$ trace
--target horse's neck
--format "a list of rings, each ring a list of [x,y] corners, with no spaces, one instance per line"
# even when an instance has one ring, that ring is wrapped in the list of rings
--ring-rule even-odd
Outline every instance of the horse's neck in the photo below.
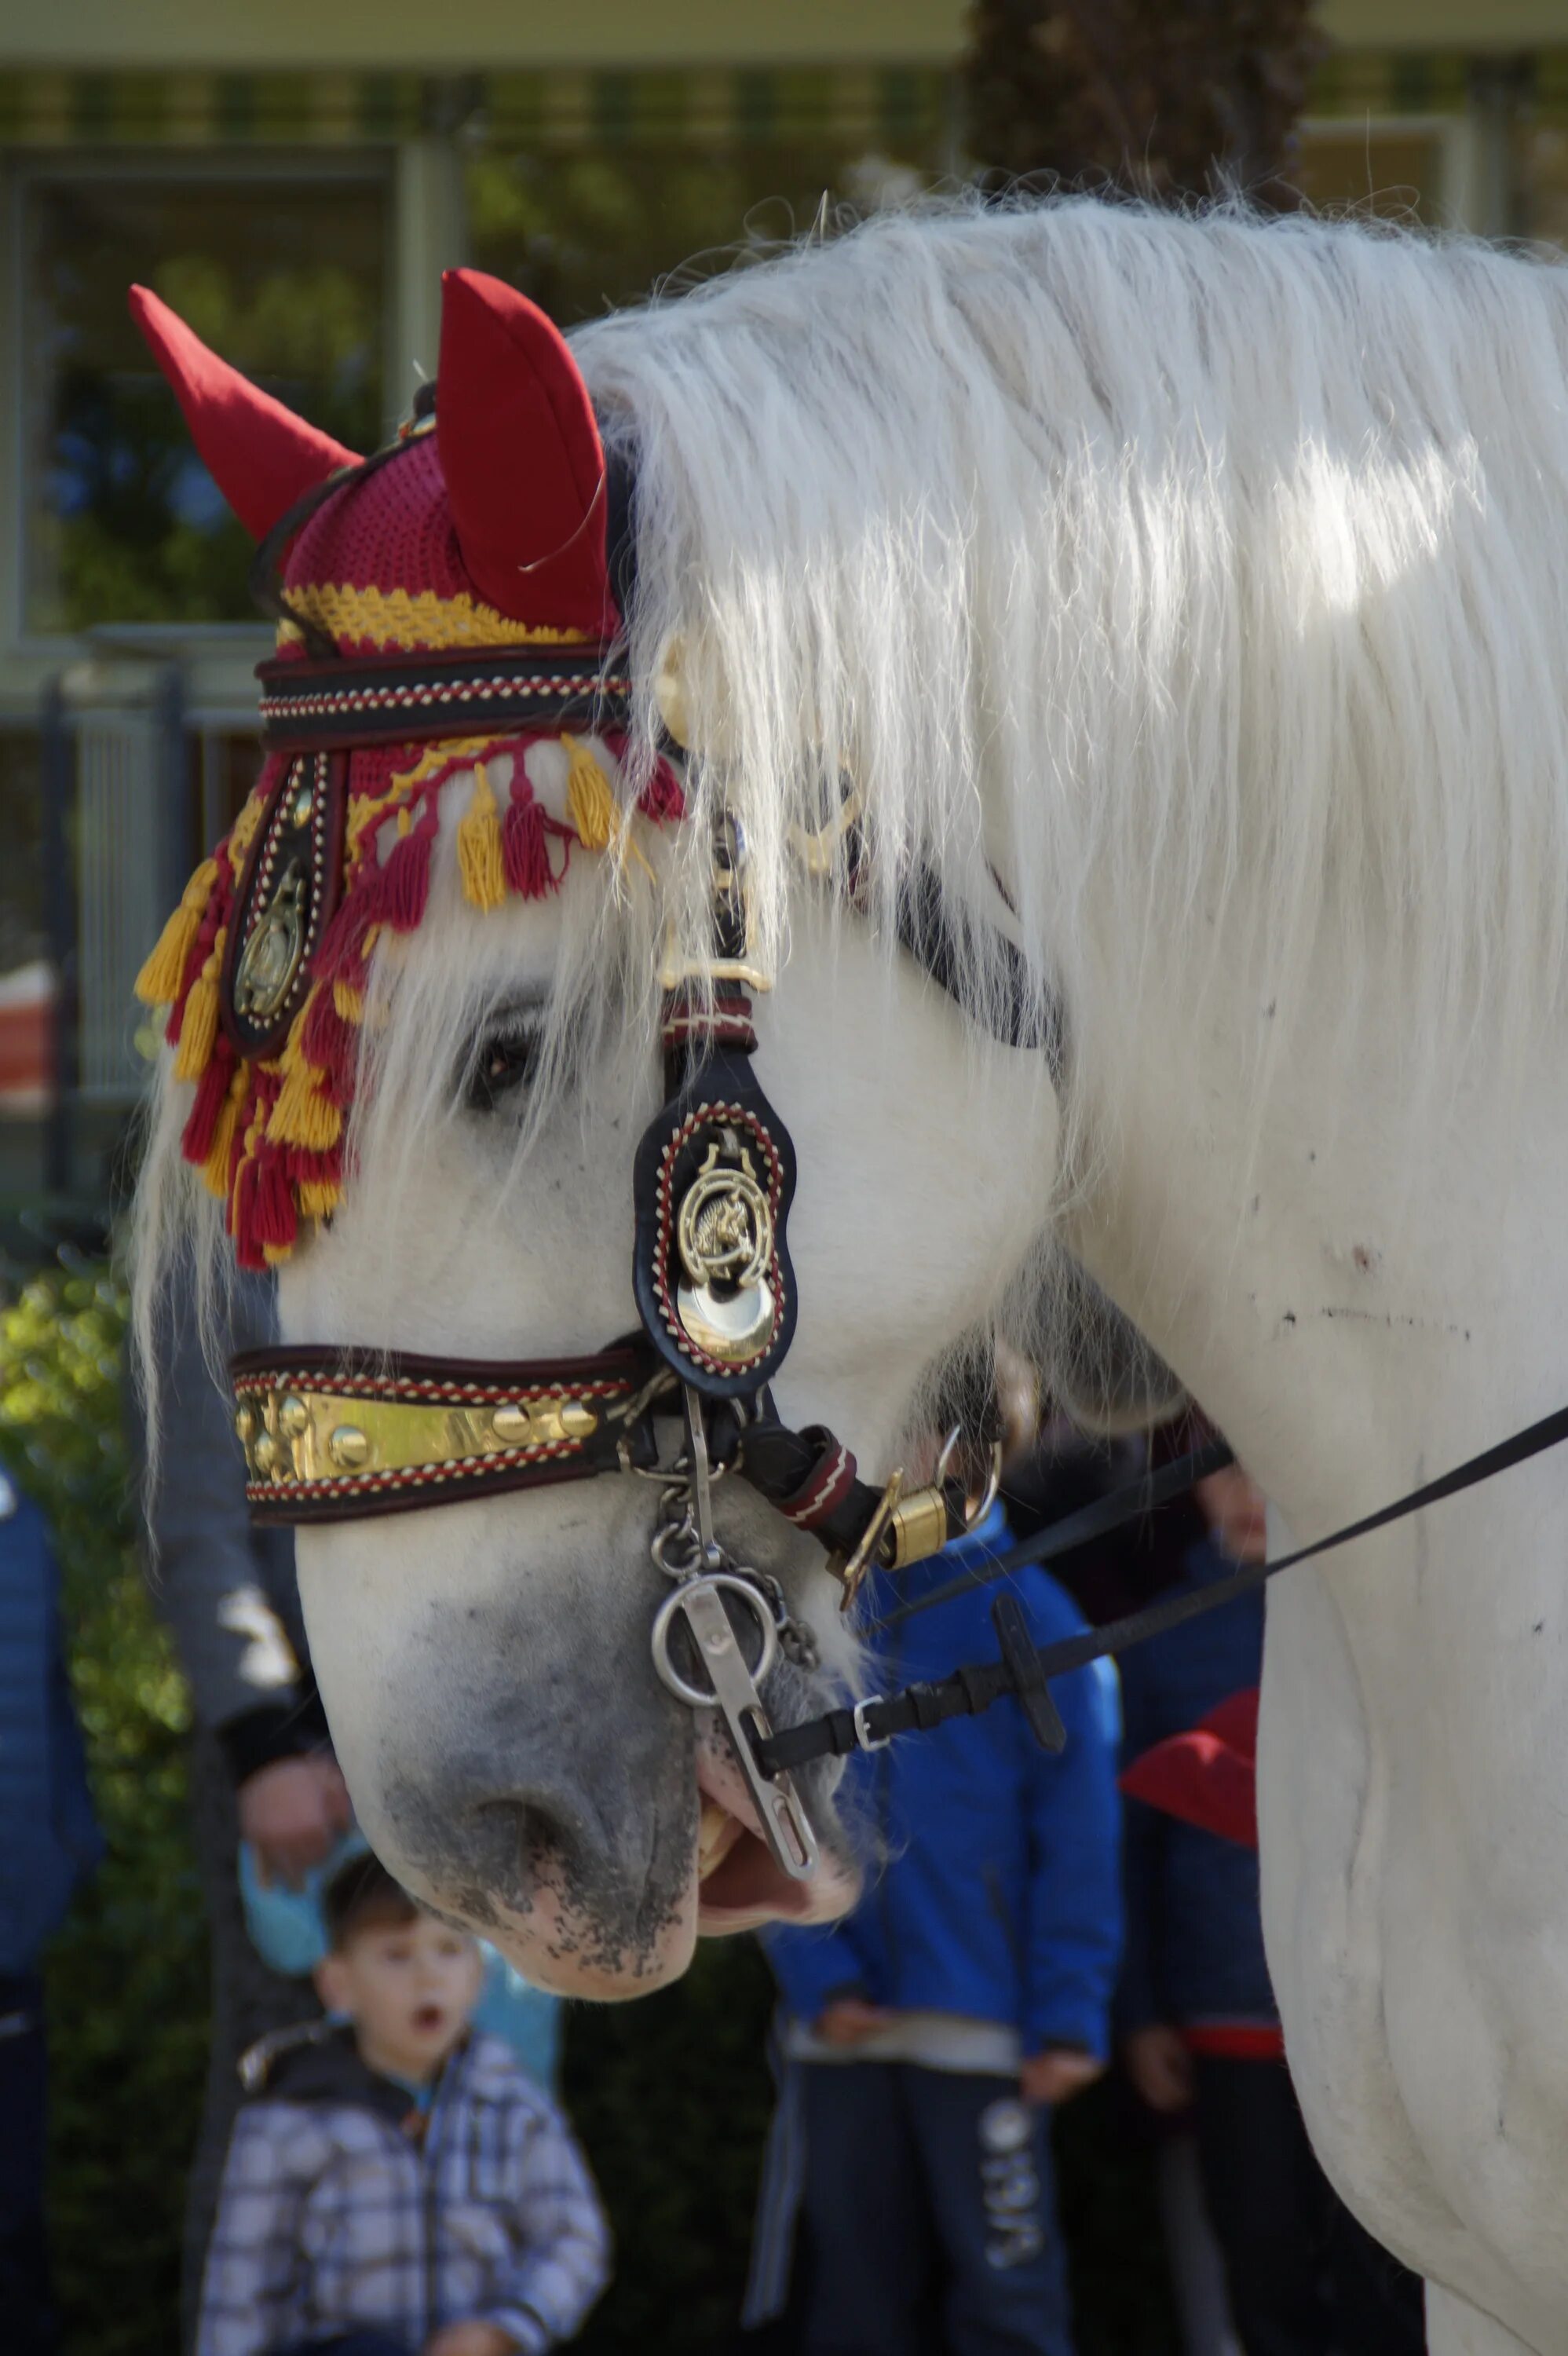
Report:
[[[1257,1125],[1249,1101],[1247,1044],[1222,1022],[1189,1027],[1173,1007],[1148,1021],[1115,1176],[1085,1207],[1074,1237],[1083,1257],[1230,1435],[1298,1535],[1312,1535],[1482,1447],[1568,1397],[1568,1238],[1557,1209],[1568,1155],[1568,1081],[1548,1067],[1516,1092],[1504,1116],[1460,1095],[1432,1119],[1408,1106],[1396,1027],[1369,1021],[1359,1042],[1337,1034],[1330,1021],[1306,1024],[1284,1054],[1269,1111]]]

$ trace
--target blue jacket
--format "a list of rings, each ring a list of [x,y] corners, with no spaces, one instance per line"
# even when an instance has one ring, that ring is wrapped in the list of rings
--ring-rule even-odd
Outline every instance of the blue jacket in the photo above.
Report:
[[[102,1844],[94,1817],[60,1638],[57,1569],[43,1515],[0,1474],[0,1975],[19,1975],[35,1969],[43,1945],[60,1923],[79,1879],[99,1860]]]
[[[1117,2027],[1125,2032],[1161,2020],[1180,2025],[1273,2023],[1277,2017],[1264,1954],[1256,1853],[1135,1800],[1127,1801],[1125,1824],[1126,1957],[1117,2008]],[[1131,1649],[1122,1658],[1125,1760],[1130,1762],[1167,1737],[1189,1730],[1223,1698],[1260,1682],[1264,1598],[1255,1591]],[[1189,1548],[1171,1594],[1200,1588],[1230,1574],[1234,1566],[1208,1537]]]
[[[790,2011],[811,2022],[833,1995],[854,1991],[886,2008],[940,2011],[1016,2027],[1025,2054],[1065,2045],[1104,2056],[1121,1939],[1115,1675],[1102,1664],[1056,1681],[1051,1688],[1069,1736],[1061,1754],[1041,1751],[1013,1700],[850,1762],[846,1772],[848,1815],[870,1815],[888,1861],[850,1917],[826,1929],[773,1929],[763,1941]],[[979,1587],[872,1637],[868,1683],[887,1691],[999,1655],[988,1612],[995,1588]],[[999,1507],[977,1532],[895,1580],[879,1575],[868,1582],[868,1622],[1006,1550],[1010,1537]],[[1040,1644],[1081,1631],[1076,1607],[1046,1572],[1029,1568],[1010,1582]]]

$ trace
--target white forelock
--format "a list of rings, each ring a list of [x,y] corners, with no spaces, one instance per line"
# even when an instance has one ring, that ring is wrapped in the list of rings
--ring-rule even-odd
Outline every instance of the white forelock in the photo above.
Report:
[[[876,218],[848,236],[580,331],[573,345],[611,435],[635,454],[637,487],[634,670],[645,684],[670,638],[684,645],[688,703],[724,761],[748,830],[761,921],[776,937],[790,876],[784,826],[838,760],[862,790],[888,879],[911,851],[933,862],[957,896],[983,895],[988,857],[1064,993],[1075,1054],[1108,1098],[1150,991],[1179,987],[1196,1009],[1206,958],[1236,986],[1242,967],[1287,1017],[1331,913],[1351,950],[1341,970],[1347,1001],[1398,973],[1419,1074],[1479,1038],[1488,1057],[1524,1035],[1562,989],[1568,873],[1568,271],[1478,245],[1303,218],[1264,223],[1232,207],[1189,218],[1082,198],[995,209],[965,201]]]

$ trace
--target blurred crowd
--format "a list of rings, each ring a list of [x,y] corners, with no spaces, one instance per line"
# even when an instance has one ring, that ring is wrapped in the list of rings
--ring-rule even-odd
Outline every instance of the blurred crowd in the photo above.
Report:
[[[1052,2131],[1061,2108],[1115,2069],[1125,2135],[1153,2147],[1179,2346],[1169,2356],[1412,2356],[1424,2346],[1420,2286],[1362,2233],[1315,2162],[1292,2092],[1262,1943],[1252,1772],[1264,1607],[1258,1589],[1052,1685],[1062,1742],[1043,1748],[1015,1701],[850,1762],[848,1803],[870,1854],[865,1897],[840,1923],[763,1935],[779,1996],[770,2058],[777,2085],[738,2347],[805,2356],[1075,2356],[1071,2260],[1058,2211]],[[180,1434],[149,1491],[149,1562],[194,1699],[194,1825],[212,1945],[210,2075],[187,2187],[182,2335],[187,2356],[531,2356],[581,2331],[611,2273],[610,2235],[590,2168],[558,2099],[561,2009],[482,1943],[424,1912],[372,1856],[357,1827],[310,1672],[288,1533],[251,1527],[229,1415],[186,1312],[175,1303],[160,1342],[166,1416]],[[98,1846],[64,1665],[50,1535],[35,1508],[0,1486],[0,2315],[10,2356],[59,2356],[42,2207],[45,2074],[38,1957]],[[975,1526],[935,1558],[864,1590],[869,1689],[891,1690],[996,1655],[993,1568],[1008,1548],[1193,1444],[1193,1427],[1093,1446],[1040,1405],[1019,1368],[991,1403],[960,1408]],[[1211,1587],[1266,1552],[1264,1500],[1234,1466],[1115,1537],[1006,1575],[1036,1644],[1045,1644],[1168,1595]],[[248,1279],[236,1297],[233,1347],[270,1339],[269,1290]]]

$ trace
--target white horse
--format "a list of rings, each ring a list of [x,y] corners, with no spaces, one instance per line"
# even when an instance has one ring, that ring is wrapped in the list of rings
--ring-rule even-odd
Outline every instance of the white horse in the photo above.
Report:
[[[723,795],[746,829],[758,951],[778,986],[759,1006],[757,1069],[796,1143],[799,1328],[777,1389],[788,1419],[830,1422],[870,1472],[892,1463],[919,1368],[1040,1289],[1043,1254],[1088,1275],[1215,1417],[1304,1542],[1555,1407],[1568,1387],[1567,1064],[1562,1052],[1568,875],[1568,274],[1541,262],[1350,227],[1170,217],[1073,202],[906,215],[580,333],[573,345],[609,442],[635,458],[637,584],[627,628],[645,747],[661,699],[692,751],[688,785]],[[1568,1466],[1552,1457],[1285,1580],[1271,1600],[1259,1769],[1266,1936],[1292,2068],[1317,2152],[1349,2203],[1429,2285],[1430,2345],[1443,2356],[1568,2350],[1568,1613],[1563,1572]],[[558,1987],[631,1993],[684,1967],[693,1938],[801,1901],[751,1841],[698,1891],[690,1719],[652,1678],[648,1494],[625,1479],[304,1535],[301,1587],[335,1740],[369,1837],[395,1871]],[[706,852],[697,826],[648,843],[659,882],[580,859],[560,899],[475,916],[453,876],[464,780],[446,789],[432,906],[420,931],[382,946],[347,1202],[282,1276],[287,1336],[498,1356],[595,1349],[629,1326],[630,1156],[658,1097],[652,973],[666,910],[695,926]],[[997,1045],[897,949],[891,896],[918,858],[965,916],[971,1000],[1003,992],[996,943],[1010,934],[1065,1023],[1061,1087],[1040,1055]],[[805,874],[789,840],[842,770],[865,808],[876,873],[869,909]],[[827,1627],[806,1547],[726,1485],[719,1522],[735,1551],[776,1569]],[[174,1144],[186,1092],[169,1086],[144,1192],[148,1274],[184,1197]],[[477,1110],[456,1085],[476,1039],[528,1046],[526,1085]],[[854,1882],[824,1785],[806,1787],[830,1857],[807,1906],[842,1905]],[[721,1744],[705,1740],[698,1764],[709,1800],[746,1812]],[[771,1691],[776,1722],[805,1714],[799,1680]]]

